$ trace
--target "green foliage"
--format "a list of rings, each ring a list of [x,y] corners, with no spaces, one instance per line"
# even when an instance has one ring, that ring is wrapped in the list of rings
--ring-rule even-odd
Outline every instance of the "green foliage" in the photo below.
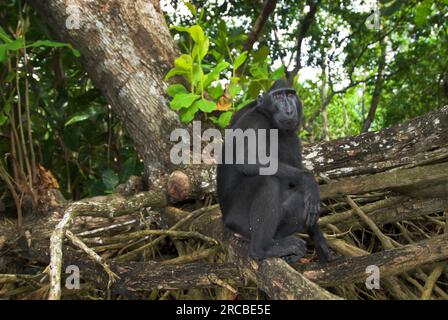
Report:
[[[124,133],[120,123],[112,113],[100,91],[94,88],[79,60],[79,52],[69,44],[53,41],[46,26],[27,5],[23,9],[23,28],[18,28],[19,20],[17,0],[8,0],[0,3],[0,17],[2,21],[0,31],[0,152],[2,159],[8,159],[9,173],[13,176],[11,164],[12,155],[18,160],[17,143],[14,150],[11,144],[12,128],[19,129],[18,117],[19,113],[18,102],[20,97],[22,122],[25,132],[25,146],[28,146],[26,113],[27,105],[25,91],[28,95],[30,116],[36,162],[52,172],[66,197],[74,199],[101,194],[112,191],[116,184],[125,182],[132,175],[141,174],[143,166],[134,149],[130,140]],[[0,179],[0,197],[7,188]],[[23,56],[26,47],[28,71],[26,72]],[[25,76],[28,82],[28,92],[26,89]]]
[[[416,1],[380,0],[380,30],[366,28],[365,21],[370,12],[354,10],[362,1],[334,0],[322,0],[302,45],[301,68],[293,84],[303,102],[306,126],[301,135],[308,141],[318,141],[324,137],[321,109],[325,95],[332,95],[327,107],[328,129],[330,138],[359,134],[372,102],[382,48],[386,48],[386,63],[378,108],[370,130],[379,130],[448,104],[448,24],[446,16],[448,1],[420,0]],[[22,124],[26,130],[26,99],[28,95],[32,130],[37,162],[53,172],[65,195],[74,199],[110,192],[131,175],[140,173],[143,165],[117,119],[101,94],[93,85],[79,61],[79,52],[68,44],[53,41],[47,26],[26,4],[22,9],[23,26],[19,23],[18,4],[16,0],[8,0],[0,2],[0,137],[0,153],[7,161],[11,173],[12,128],[19,128],[18,103],[20,97]],[[308,11],[305,1],[284,0],[278,3],[273,16],[269,18],[251,52],[244,52],[248,35],[260,11],[259,1],[221,2],[192,0],[188,2],[172,0],[175,12],[166,16],[176,41],[181,51],[166,79],[173,82],[166,90],[171,99],[170,107],[178,112],[181,120],[187,122],[197,119],[219,127],[226,127],[234,113],[295,67],[300,21]],[[330,76],[323,91],[322,62],[326,62]],[[189,14],[181,16],[179,7],[185,3]],[[24,66],[23,49],[27,51],[28,69]],[[0,181],[0,196],[6,187]],[[350,80],[358,83],[347,89]]]
[[[247,51],[241,51],[240,47],[229,49],[233,38],[228,35],[226,24],[222,20],[219,24],[219,33],[217,38],[211,39],[205,34],[201,25],[197,24],[189,27],[179,26],[171,26],[172,31],[189,34],[189,38],[184,38],[178,45],[187,50],[174,60],[174,68],[169,71],[165,78],[167,80],[175,76],[181,76],[189,85],[189,92],[184,86],[177,84],[170,85],[167,89],[167,93],[173,98],[170,103],[170,107],[176,111],[181,111],[180,117],[183,122],[189,122],[193,120],[198,112],[205,115],[212,114],[207,119],[221,127],[225,127],[230,121],[232,114],[260,93],[268,88],[272,82],[285,76],[285,70],[284,65],[269,73],[269,50],[265,45],[256,51],[249,57]],[[187,3],[190,12],[196,17],[198,10],[191,3]],[[219,104],[219,98],[228,99],[230,103]],[[223,90],[223,83],[227,86],[227,90]],[[197,19],[196,24],[202,21]],[[200,15],[204,14],[202,9]]]

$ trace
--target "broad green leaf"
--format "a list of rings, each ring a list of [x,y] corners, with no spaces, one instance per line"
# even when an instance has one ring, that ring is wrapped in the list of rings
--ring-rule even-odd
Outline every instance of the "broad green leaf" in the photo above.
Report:
[[[102,176],[102,180],[105,187],[107,191],[113,191],[115,187],[119,182],[119,178],[117,174],[112,170],[108,169],[108,170],[103,171]]]
[[[222,84],[218,84],[214,87],[209,87],[207,90],[207,91],[212,98],[217,99],[221,96],[223,95],[224,91],[221,85]]]
[[[265,45],[262,46],[262,47],[255,52],[251,54],[253,58],[254,63],[259,63],[257,64],[264,63],[269,53],[269,48]]]
[[[167,94],[172,97],[180,93],[188,93],[187,89],[181,84],[171,84],[166,90]]]
[[[193,107],[197,107],[198,108],[202,111],[206,113],[209,113],[215,110],[216,108],[216,103],[212,101],[204,99],[200,99],[194,103]]]
[[[6,33],[4,29],[0,26],[0,39],[6,43],[12,42],[12,40],[10,36]]]
[[[193,67],[193,82],[195,85],[199,84],[201,80],[203,80],[204,75],[201,67],[197,62]]]
[[[205,39],[203,30],[202,29],[199,25],[194,25],[189,28],[188,31],[194,42],[200,45],[200,46],[204,43]]]
[[[393,15],[396,12],[401,8],[404,3],[405,5],[405,1],[400,0],[396,0],[387,6],[382,6],[380,12],[382,14],[380,15],[385,17]]]
[[[431,15],[431,5],[432,5],[431,1],[426,0],[422,2],[415,8],[415,14],[414,19],[416,24],[420,26],[422,26],[426,24],[430,15]]]
[[[281,65],[279,68],[272,72],[272,80],[278,80],[284,77],[285,75],[285,69],[284,65]]]
[[[268,77],[268,75],[267,64],[252,64],[249,68],[249,70],[252,76],[256,79],[267,79]]]
[[[165,76],[165,80],[167,80],[173,76],[176,75],[180,75],[184,76],[190,83],[192,81],[191,76],[191,74],[193,66],[193,60],[191,56],[190,55],[182,54],[180,57],[176,58],[174,63],[175,67],[169,71],[167,75]]]
[[[207,88],[211,83],[219,78],[220,73],[226,69],[229,65],[229,63],[225,61],[220,61],[212,70],[212,71],[205,76],[204,85],[205,88]]]
[[[192,70],[193,66],[193,60],[191,56],[186,54],[182,54],[181,56],[175,59],[175,67],[176,67],[181,70],[190,71]]]
[[[199,56],[200,60],[201,60],[205,57],[208,52],[209,48],[209,41],[208,37],[206,37],[202,45],[199,50]]]
[[[244,63],[247,57],[247,51],[245,51],[235,59],[233,68],[236,70],[237,69]]]
[[[233,81],[232,81],[229,86],[229,92],[232,97],[235,97],[241,90],[241,86],[237,83]]]
[[[187,108],[191,106],[193,102],[200,98],[200,96],[192,93],[181,93],[176,95],[170,103],[170,106],[172,109],[177,111],[183,108]]]
[[[80,57],[81,55],[79,50],[72,48],[72,50],[71,50],[73,55],[76,57]]]
[[[218,124],[219,124],[221,128],[225,128],[230,122],[233,114],[232,111],[228,111],[221,114],[218,119]]]
[[[191,122],[194,118],[194,117],[198,110],[199,110],[197,106],[191,106],[191,107],[182,112],[181,116],[180,117],[181,121],[185,123]]]
[[[24,48],[25,44],[24,40],[20,38],[15,40],[14,40],[6,44],[6,48],[7,50],[16,51],[20,49]]]
[[[166,81],[172,77],[176,75],[181,75],[185,77],[190,83],[191,81],[191,73],[190,71],[186,71],[182,69],[176,68],[174,68],[170,70],[165,77],[165,81]]]
[[[65,126],[68,126],[94,117],[105,112],[105,109],[101,107],[93,106],[91,107],[90,107],[86,110],[76,114],[71,117],[65,124]]]
[[[197,58],[198,61],[202,60],[199,57],[200,53],[199,55],[199,46],[198,44],[194,44],[192,52],[192,54],[191,54],[194,59]]]

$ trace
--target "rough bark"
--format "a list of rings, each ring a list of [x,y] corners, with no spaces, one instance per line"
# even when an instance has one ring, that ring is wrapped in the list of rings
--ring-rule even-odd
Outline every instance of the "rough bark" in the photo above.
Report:
[[[243,47],[243,51],[251,51],[254,44],[257,40],[259,38],[260,34],[270,15],[275,9],[278,0],[265,0],[260,14],[255,21],[252,28],[247,40]]]
[[[367,116],[363,124],[362,132],[367,132],[375,118],[376,111],[380,101],[382,88],[384,79],[384,71],[386,64],[386,48],[385,39],[381,39],[380,43],[381,49],[381,55],[379,59],[377,76],[371,102],[369,111]]]
[[[301,274],[296,271],[284,261],[278,258],[267,259],[259,262],[247,257],[247,243],[224,229],[221,219],[221,214],[218,208],[201,215],[191,223],[190,227],[194,230],[196,230],[220,241],[226,251],[229,255],[231,261],[235,263],[245,278],[254,281],[258,287],[273,299],[306,300],[326,300],[341,299],[329,292],[321,288],[314,283],[308,280]],[[182,216],[176,217],[176,213],[171,210],[164,212],[165,216],[174,220],[179,220]]]
[[[294,69],[288,76],[288,82],[291,84],[295,75],[297,75],[301,68],[302,64],[301,62],[302,46],[303,41],[307,34],[311,26],[314,21],[317,10],[321,0],[317,0],[315,1],[311,0],[306,3],[310,8],[308,12],[301,21],[299,29],[297,38],[296,51],[296,65]]]
[[[347,258],[321,266],[310,265],[301,270],[305,277],[325,287],[332,286],[336,286],[343,283],[358,282],[362,282],[366,280],[366,268],[371,265],[375,265],[379,268],[381,277],[386,277],[402,273],[416,268],[422,265],[448,259],[448,235],[445,234],[421,241],[417,243],[364,256],[351,258]]]

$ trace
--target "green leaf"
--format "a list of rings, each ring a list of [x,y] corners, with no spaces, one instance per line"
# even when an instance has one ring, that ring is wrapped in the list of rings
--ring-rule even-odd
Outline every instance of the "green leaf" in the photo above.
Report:
[[[256,63],[261,64],[259,63],[264,63],[269,53],[269,48],[265,45],[256,51],[257,52],[252,53],[252,55],[254,63]]]
[[[193,59],[190,55],[184,54],[182,54],[182,55],[177,58],[176,58],[174,63],[176,68],[181,69],[179,70],[191,71],[193,67]]]
[[[229,86],[229,92],[232,97],[235,97],[241,90],[241,86],[235,81],[231,81],[230,85]]]
[[[0,62],[4,62],[6,61],[8,57],[7,55],[7,51],[6,44],[0,44]]]
[[[201,61],[204,57],[205,57],[208,52],[209,48],[209,41],[208,37],[206,37],[202,45],[199,50],[199,57]]]
[[[218,124],[219,124],[221,128],[225,128],[230,122],[233,114],[232,111],[228,111],[221,114],[218,119]]]
[[[249,68],[249,70],[252,76],[256,79],[267,79],[268,77],[268,75],[267,64],[252,64]]]
[[[200,96],[192,93],[181,93],[176,95],[170,103],[170,106],[172,109],[177,111],[183,108],[187,108],[191,106]]]
[[[39,47],[43,46],[48,47],[67,47],[71,48],[71,45],[67,43],[51,41],[49,40],[39,40],[37,41],[27,45],[26,47]]]
[[[196,15],[196,10],[195,6],[191,3],[187,1],[184,1],[184,3],[189,10],[193,17],[197,16]]]
[[[89,119],[96,117],[96,116],[105,112],[105,110],[103,107],[93,106],[91,107],[90,107],[86,110],[76,114],[71,117],[65,124],[65,126],[67,126]]]
[[[272,80],[278,80],[284,77],[285,75],[285,69],[284,65],[281,65],[279,68],[272,72]]]
[[[204,99],[200,99],[194,103],[193,107],[197,107],[198,108],[202,111],[206,113],[209,113],[215,110],[216,108],[216,103],[212,101]]]
[[[112,170],[108,169],[109,170],[105,170],[102,174],[102,180],[105,187],[107,191],[113,191],[115,187],[119,182],[119,178],[117,174]]]
[[[426,24],[430,15],[431,15],[431,5],[432,5],[431,1],[426,0],[422,2],[415,8],[415,14],[414,18],[415,22],[418,26],[422,26]]]
[[[212,70],[212,71],[205,76],[204,85],[205,88],[209,87],[211,83],[219,78],[220,73],[226,69],[230,64],[229,63],[225,61],[220,61]]]
[[[180,117],[181,121],[185,123],[191,122],[194,118],[194,117],[198,110],[199,110],[197,106],[191,106],[191,107],[184,111],[182,113]]]
[[[136,162],[137,160],[135,156],[131,156],[124,162],[121,177],[121,182],[126,182],[129,178],[130,176],[134,174],[136,166]]]
[[[181,75],[185,77],[190,83],[192,81],[190,72],[188,72],[184,70],[178,68],[174,68],[170,70],[165,77],[165,81],[166,81],[172,77],[176,75]]]
[[[25,43],[23,39],[19,38],[6,44],[6,48],[7,50],[16,51],[23,48],[25,45]]]
[[[380,12],[382,14],[380,15],[385,17],[393,15],[396,12],[401,8],[404,3],[405,5],[405,1],[400,0],[396,0],[387,6],[382,6]]]
[[[197,62],[193,67],[193,82],[195,85],[199,83],[202,79],[203,80],[204,75],[201,67]]]
[[[165,76],[165,80],[167,80],[173,76],[176,75],[182,75],[190,82],[192,81],[191,76],[191,74],[193,66],[193,59],[190,55],[184,54],[183,53],[180,57],[176,58],[174,63],[175,67],[169,71],[167,75]]]
[[[170,29],[173,29],[180,32],[187,32],[189,31],[189,27],[179,26],[170,26]]]
[[[4,29],[0,26],[0,39],[6,43],[12,42],[12,40],[10,36],[6,33]]]
[[[234,64],[233,66],[234,70],[238,69],[245,61],[247,57],[247,51],[245,51],[235,59]]]
[[[202,29],[199,25],[195,25],[188,28],[188,32],[194,41],[196,43],[200,45],[201,47],[205,40],[204,33]]]
[[[172,97],[173,97],[178,94],[183,93],[188,93],[187,89],[181,84],[171,84],[166,90],[167,94]]]
[[[213,87],[209,87],[207,90],[207,91],[212,98],[217,99],[221,96],[223,95],[224,91],[221,85],[221,84],[216,85],[218,86]]]

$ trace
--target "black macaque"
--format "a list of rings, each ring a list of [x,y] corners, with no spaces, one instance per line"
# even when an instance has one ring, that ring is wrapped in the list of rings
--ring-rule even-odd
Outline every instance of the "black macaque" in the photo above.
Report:
[[[322,232],[317,222],[320,209],[319,187],[312,173],[302,165],[301,142],[297,134],[302,118],[302,105],[294,90],[288,87],[284,81],[278,79],[267,93],[238,111],[233,117],[229,129],[241,129],[244,133],[248,129],[254,129],[258,140],[260,136],[258,129],[266,129],[265,139],[266,143],[265,154],[269,151],[272,143],[278,143],[277,171],[273,174],[260,175],[260,169],[267,166],[260,159],[258,153],[258,143],[255,150],[250,151],[248,139],[243,140],[244,148],[238,149],[233,142],[237,139],[227,136],[221,151],[222,161],[218,166],[217,177],[217,192],[225,226],[249,241],[249,255],[257,260],[272,257],[281,257],[290,263],[295,262],[306,254],[306,242],[293,234],[299,232],[307,232],[312,240],[320,261],[325,262],[333,260]],[[232,160],[230,164],[225,160],[226,154],[230,152],[233,147]],[[277,129],[278,140],[272,135],[270,129]],[[244,162],[235,161],[238,156],[244,156]],[[255,157],[254,162],[247,161],[251,156]]]

